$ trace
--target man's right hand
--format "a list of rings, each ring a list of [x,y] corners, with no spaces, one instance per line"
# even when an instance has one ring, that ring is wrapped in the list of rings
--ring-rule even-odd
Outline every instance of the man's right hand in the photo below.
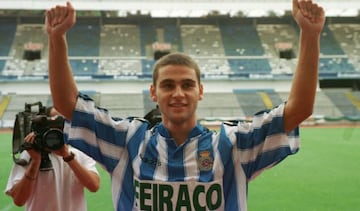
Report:
[[[75,10],[71,4],[70,2],[67,2],[66,6],[61,6],[59,5],[46,11],[46,29],[49,36],[51,35],[60,36],[64,35],[75,23],[76,21],[76,15]]]
[[[317,34],[321,33],[323,26],[325,22],[325,16],[324,9],[320,6],[315,3],[312,2],[312,0],[293,0],[293,11],[292,9],[293,16],[295,20],[298,24],[301,29],[307,31],[314,32]]]

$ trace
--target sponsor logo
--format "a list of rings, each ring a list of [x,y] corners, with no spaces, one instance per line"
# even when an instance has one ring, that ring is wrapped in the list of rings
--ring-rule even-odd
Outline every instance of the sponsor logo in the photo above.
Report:
[[[194,210],[198,211],[215,210],[224,210],[224,200],[223,195],[222,182],[218,181],[209,183],[203,183],[191,181],[192,182],[171,182],[149,181],[143,181],[134,178],[135,196],[135,208],[138,210],[147,210],[151,211],[156,210],[162,211],[175,210]]]

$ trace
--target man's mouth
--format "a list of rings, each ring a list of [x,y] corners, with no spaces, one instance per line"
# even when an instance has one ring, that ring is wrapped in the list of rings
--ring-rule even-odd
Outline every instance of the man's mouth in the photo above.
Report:
[[[187,105],[184,103],[171,103],[170,106],[171,107],[179,108],[184,107]]]

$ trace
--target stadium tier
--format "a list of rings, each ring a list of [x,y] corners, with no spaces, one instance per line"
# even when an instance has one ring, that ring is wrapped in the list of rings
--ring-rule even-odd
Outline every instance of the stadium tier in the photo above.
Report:
[[[76,76],[98,79],[114,79],[123,77],[144,78],[149,78],[155,60],[154,55],[160,51],[170,52],[175,51],[184,52],[194,57],[199,64],[205,76],[233,78],[242,77],[248,78],[254,75],[271,75],[275,77],[282,77],[292,75],[296,61],[298,45],[297,41],[299,32],[293,22],[291,17],[277,18],[243,18],[223,17],[191,18],[154,18],[140,16],[128,18],[80,17],[75,25],[68,33],[70,63]],[[43,22],[43,18],[11,17],[5,17],[0,22],[0,79],[5,80],[34,77],[47,77],[47,40]],[[322,32],[321,43],[320,77],[327,78],[333,78],[345,76],[360,77],[360,39],[359,35],[360,29],[358,18],[331,18]]]
[[[148,16],[136,16],[128,18],[79,17],[77,23],[68,33],[70,63],[76,79],[87,81],[103,81],[107,82],[119,79],[144,81],[151,80],[152,68],[158,56],[175,51],[185,52],[193,57],[200,66],[204,80],[219,79],[224,83],[238,79],[287,80],[290,84],[297,60],[299,30],[291,17],[244,18],[223,16],[195,18],[152,18]],[[47,80],[48,62],[48,46],[43,17],[1,17],[0,22],[0,82],[39,81]],[[358,17],[340,18],[328,18],[321,37],[321,52],[319,64],[320,79],[351,79],[360,80],[360,22]],[[287,99],[288,92],[277,91],[271,86],[259,89],[238,87],[228,92],[209,92],[205,95],[211,95],[199,103],[199,119],[234,118],[247,118],[257,111],[270,108]],[[359,83],[352,82],[352,87],[336,89],[320,89],[317,94],[313,117],[332,119],[344,118],[356,121],[360,119],[360,104]],[[131,115],[143,116],[156,106],[149,98],[148,90],[137,93],[103,93],[98,90],[86,93],[93,97],[98,105],[106,107],[118,117]],[[24,109],[24,104],[41,100],[45,105],[51,105],[51,97],[47,94],[26,94],[6,91],[0,92],[0,127],[10,126],[16,114]]]

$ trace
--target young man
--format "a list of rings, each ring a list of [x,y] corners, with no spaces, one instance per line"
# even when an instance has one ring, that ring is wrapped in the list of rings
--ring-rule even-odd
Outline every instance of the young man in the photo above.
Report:
[[[49,40],[49,79],[54,105],[72,124],[69,133],[70,144],[85,152],[106,167],[112,178],[113,201],[115,210],[247,210],[247,183],[264,170],[276,164],[289,155],[297,152],[299,145],[297,126],[312,114],[317,82],[320,34],[325,21],[324,10],[310,0],[293,0],[293,16],[301,29],[300,40],[299,61],[287,102],[267,112],[263,112],[255,115],[252,123],[223,124],[219,133],[210,131],[198,124],[196,114],[198,102],[203,98],[203,86],[200,80],[200,71],[198,65],[188,56],[181,53],[172,53],[161,58],[154,67],[153,82],[150,87],[150,94],[153,101],[157,103],[162,116],[162,122],[149,131],[147,121],[142,119],[130,118],[114,120],[106,110],[97,108],[91,99],[79,93],[71,72],[67,52],[66,32],[75,24],[75,10],[69,2],[66,6],[58,6],[47,11],[46,23]]]
[[[30,162],[25,166],[14,164],[9,177],[5,193],[13,198],[14,203],[18,206],[25,206],[28,211],[48,210],[55,211],[71,211],[76,210],[83,211],[87,210],[84,188],[92,192],[96,192],[99,188],[100,179],[99,174],[96,168],[96,162],[81,151],[75,148],[70,148],[66,143],[58,150],[48,152],[48,158],[53,168],[47,169],[41,169],[42,156],[41,152],[31,148],[24,150],[21,154],[21,158]],[[35,136],[33,131],[25,137],[25,142],[29,144],[34,144]],[[53,116],[58,114],[55,109],[49,110],[49,115]]]

